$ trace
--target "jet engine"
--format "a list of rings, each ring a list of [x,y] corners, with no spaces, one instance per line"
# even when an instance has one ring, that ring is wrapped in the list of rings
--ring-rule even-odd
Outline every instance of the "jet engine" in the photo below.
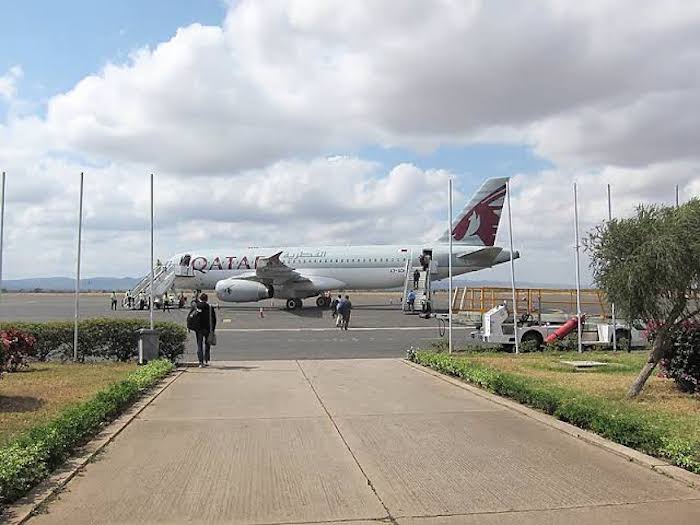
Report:
[[[215,288],[218,299],[225,302],[252,302],[272,297],[273,293],[272,288],[258,282],[232,278],[218,281]]]

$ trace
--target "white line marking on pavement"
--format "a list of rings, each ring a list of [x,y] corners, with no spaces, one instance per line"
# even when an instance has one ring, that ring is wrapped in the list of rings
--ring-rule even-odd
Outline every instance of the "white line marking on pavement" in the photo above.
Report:
[[[339,332],[339,328],[236,328],[218,328],[216,332],[308,332]],[[349,332],[366,331],[410,331],[433,330],[437,330],[437,326],[431,327],[366,327],[350,328]],[[468,330],[474,328],[468,327],[453,327],[453,330]]]

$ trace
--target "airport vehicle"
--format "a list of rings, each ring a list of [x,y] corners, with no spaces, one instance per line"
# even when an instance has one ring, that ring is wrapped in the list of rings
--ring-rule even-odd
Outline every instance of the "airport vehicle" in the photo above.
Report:
[[[522,315],[515,326],[506,304],[501,304],[483,314],[481,329],[471,332],[471,338],[485,342],[506,345],[514,345],[516,336],[519,343],[530,341],[540,346],[549,341],[560,339],[577,330],[578,324],[575,317],[563,323],[556,323],[552,322],[540,323],[532,319],[528,313]],[[605,322],[587,323],[583,316],[582,345],[613,344],[613,330],[618,341],[627,340],[632,347],[646,345],[647,341],[642,328],[619,323],[614,324]]]
[[[154,284],[154,295],[160,295],[174,286],[193,290],[214,289],[221,302],[251,302],[273,297],[285,299],[287,309],[301,308],[303,298],[318,296],[315,304],[320,307],[328,307],[330,299],[324,291],[345,289],[382,289],[402,287],[418,267],[435,279],[447,278],[449,253],[448,249],[449,235],[452,235],[453,247],[452,267],[454,275],[475,271],[509,261],[512,256],[510,252],[494,245],[506,192],[507,178],[493,178],[485,181],[453,223],[452,228],[435,241],[423,244],[408,244],[360,246],[283,247],[232,249],[224,253],[208,252],[190,252],[178,254],[157,269]],[[150,285],[146,277],[131,293],[136,294]],[[520,257],[517,250],[512,257]],[[429,279],[424,279],[420,282],[429,283]]]

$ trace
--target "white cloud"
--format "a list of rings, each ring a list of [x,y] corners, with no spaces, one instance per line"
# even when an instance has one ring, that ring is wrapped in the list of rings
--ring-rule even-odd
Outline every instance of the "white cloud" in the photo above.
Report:
[[[434,238],[435,215],[443,213],[447,172],[439,170],[422,170],[410,164],[398,164],[387,173],[374,163],[353,157],[316,158],[308,162],[282,161],[262,170],[251,171],[238,177],[212,176],[190,179],[169,175],[159,175],[156,179],[156,250],[161,258],[183,250],[212,247],[296,245],[307,243],[337,244],[413,242]],[[45,172],[10,173],[8,184],[8,210],[6,266],[12,277],[43,274],[71,274],[74,268],[78,189],[78,169],[67,160],[54,160],[43,167]],[[133,276],[147,272],[149,189],[148,172],[140,166],[92,168],[85,178],[84,251],[83,267],[87,276],[117,271]],[[52,175],[58,172],[64,174],[59,179]]]
[[[16,94],[16,86],[17,82],[23,75],[23,71],[21,67],[16,65],[9,69],[6,73],[0,76],[0,98],[3,98],[9,101],[13,100]]]
[[[105,259],[124,273],[141,273],[146,262],[147,172],[157,172],[158,246],[161,254],[214,244],[344,243],[428,239],[439,236],[446,172],[400,163],[387,170],[353,154],[364,146],[399,145],[426,151],[439,145],[497,141],[525,143],[555,166],[541,173],[518,175],[513,182],[516,242],[525,255],[518,265],[530,280],[571,281],[571,182],[580,181],[583,230],[605,216],[605,184],[613,184],[616,211],[628,213],[638,201],[672,200],[674,183],[687,195],[700,191],[700,112],[700,4],[690,2],[594,1],[575,6],[562,0],[520,1],[437,1],[242,0],[231,4],[223,26],[190,25],[155,47],[135,51],[125,63],[111,63],[48,101],[46,118],[11,113],[0,127],[0,166],[11,174],[8,272],[37,274],[37,256],[42,260],[39,273],[71,273],[77,172],[86,171],[86,272],[105,273]],[[14,68],[0,78],[0,97],[15,104],[21,68]]]

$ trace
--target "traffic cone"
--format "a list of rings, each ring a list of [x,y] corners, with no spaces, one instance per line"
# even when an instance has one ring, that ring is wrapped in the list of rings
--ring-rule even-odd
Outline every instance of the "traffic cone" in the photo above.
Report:
[[[264,312],[263,307],[260,307],[259,312],[259,316],[260,318],[264,318]]]

